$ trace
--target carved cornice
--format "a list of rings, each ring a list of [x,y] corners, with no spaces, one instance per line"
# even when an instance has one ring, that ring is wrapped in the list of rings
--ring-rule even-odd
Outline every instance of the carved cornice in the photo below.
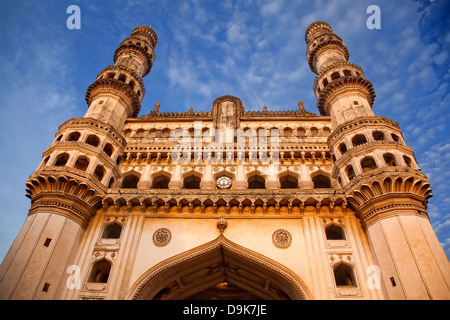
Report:
[[[321,115],[327,115],[327,109],[326,111],[327,102],[331,99],[336,95],[347,90],[359,90],[363,92],[367,95],[367,99],[370,105],[372,105],[375,99],[376,95],[371,82],[361,77],[353,76],[345,76],[334,80],[327,85],[321,92],[318,100],[317,105]]]
[[[27,198],[28,196],[32,202],[30,215],[43,210],[50,210],[45,208],[50,208],[60,214],[71,217],[75,221],[86,227],[90,219],[101,206],[101,200],[107,190],[100,182],[86,174],[84,176],[76,175],[75,172],[80,170],[65,167],[60,174],[48,168],[39,171],[31,175],[26,183]]]
[[[409,214],[418,210],[420,214],[426,211],[427,201],[432,195],[432,191],[429,183],[425,175],[417,171],[413,171],[408,168],[393,167],[395,168],[381,168],[370,171],[353,179],[344,189],[349,205],[365,223],[369,218],[373,220],[378,216],[380,217],[392,214],[404,213]]]
[[[138,97],[136,93],[131,89],[131,87],[121,81],[114,79],[101,79],[96,81],[88,87],[85,99],[89,107],[93,99],[97,94],[107,92],[118,96],[126,102],[126,106],[130,109],[128,111],[130,117],[137,117],[141,108],[140,102]]]

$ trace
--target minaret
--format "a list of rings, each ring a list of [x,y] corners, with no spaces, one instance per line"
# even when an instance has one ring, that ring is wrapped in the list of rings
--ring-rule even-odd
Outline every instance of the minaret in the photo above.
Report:
[[[96,80],[87,90],[86,98],[89,108],[84,117],[71,119],[60,126],[53,144],[44,151],[42,162],[27,181],[27,195],[31,200],[31,207],[23,227],[0,267],[0,299],[57,299],[64,290],[69,274],[66,273],[91,218],[102,205],[102,199],[109,187],[113,187],[121,178],[121,173],[118,167],[118,160],[126,145],[126,141],[122,136],[126,118],[138,116],[145,90],[141,78],[150,72],[154,59],[154,49],[157,43],[157,36],[151,27],[143,26],[135,28],[130,37],[121,43],[114,56],[115,65],[106,68],[100,72]]]
[[[348,62],[349,54],[347,48],[326,22],[315,22],[307,28],[305,38],[307,45],[307,56],[311,70],[318,75],[313,86],[318,102],[318,107],[322,115],[330,116],[333,130],[328,140],[335,161],[332,174],[339,181],[345,192],[349,205],[357,214],[369,240],[374,257],[381,272],[381,288],[388,299],[450,299],[450,264],[431,226],[427,212],[427,199],[432,196],[429,182],[416,163],[413,151],[405,142],[398,124],[383,117],[374,116],[372,110],[375,94],[372,85],[365,77],[361,68],[354,64]]]

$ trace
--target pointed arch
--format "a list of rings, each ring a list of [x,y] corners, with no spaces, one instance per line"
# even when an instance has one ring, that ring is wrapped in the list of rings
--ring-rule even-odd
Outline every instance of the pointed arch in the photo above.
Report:
[[[161,262],[147,271],[135,282],[129,294],[129,299],[137,300],[165,298],[178,300],[186,298],[220,283],[230,282],[242,289],[249,291],[262,298],[269,299],[286,299],[301,300],[312,299],[312,295],[302,280],[293,272],[281,264],[267,257],[239,245],[229,240],[225,236],[221,235],[212,241]],[[171,285],[184,275],[185,279],[183,288]],[[239,268],[240,272],[225,271],[230,265]],[[191,272],[187,275],[180,272],[180,270],[186,270],[190,268]],[[262,281],[258,282],[259,277]]]

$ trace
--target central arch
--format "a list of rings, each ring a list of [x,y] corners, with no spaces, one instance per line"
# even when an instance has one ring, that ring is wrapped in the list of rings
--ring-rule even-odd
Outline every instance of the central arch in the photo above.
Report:
[[[146,272],[135,284],[132,289],[130,298],[136,300],[160,300],[207,299],[211,297],[215,299],[233,300],[246,299],[285,300],[300,300],[311,299],[311,295],[302,281],[291,271],[277,262],[255,252],[236,244],[221,235],[218,238],[208,243],[168,259],[160,263]]]

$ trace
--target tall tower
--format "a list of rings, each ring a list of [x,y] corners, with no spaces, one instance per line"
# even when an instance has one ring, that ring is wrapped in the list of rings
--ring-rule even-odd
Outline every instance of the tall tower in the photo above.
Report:
[[[91,218],[102,205],[102,199],[109,187],[121,180],[121,173],[118,167],[119,159],[126,145],[126,140],[122,137],[126,118],[138,116],[145,91],[141,78],[150,72],[154,59],[154,49],[157,43],[157,35],[151,27],[141,26],[133,30],[130,37],[121,43],[114,56],[114,66],[110,66],[101,71],[96,80],[87,90],[86,99],[89,107],[84,117],[71,119],[60,126],[53,144],[44,151],[42,162],[26,183],[28,196],[31,200],[31,207],[23,227],[0,267],[0,299],[57,299],[66,286],[66,273]]]
[[[312,24],[306,29],[307,56],[311,70],[317,75],[314,85],[318,107],[322,115],[330,116],[333,130],[328,139],[329,145],[334,157],[333,177],[338,180],[343,188],[349,203],[360,219],[381,272],[382,288],[389,299],[450,299],[450,264],[431,226],[427,213],[427,199],[432,196],[429,182],[416,163],[413,151],[405,142],[398,124],[383,117],[376,117],[372,111],[375,93],[371,83],[365,77],[361,68],[354,64],[348,62],[349,54],[348,49],[328,24],[320,21]]]

